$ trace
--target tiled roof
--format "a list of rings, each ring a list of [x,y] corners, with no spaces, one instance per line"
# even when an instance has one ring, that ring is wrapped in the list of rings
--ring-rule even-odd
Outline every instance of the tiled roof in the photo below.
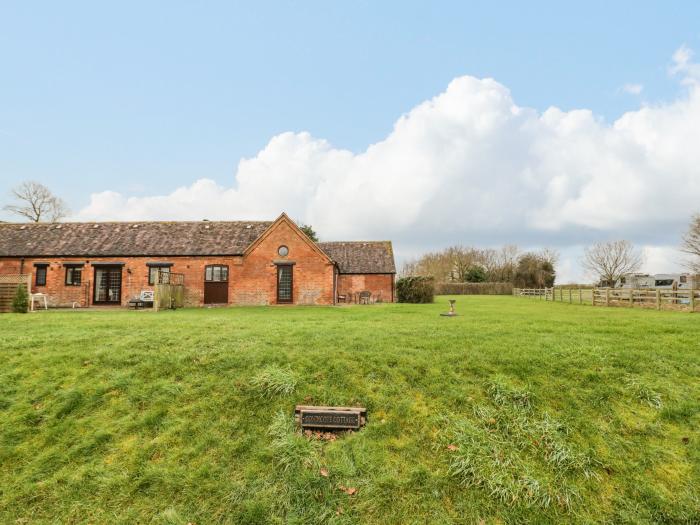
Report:
[[[241,255],[246,248],[273,223],[265,221],[198,221],[194,222],[107,222],[83,223],[0,223],[0,256],[21,257],[66,256],[132,256],[179,255],[183,256],[212,255]]]
[[[0,223],[0,257],[36,257],[123,256],[181,256],[240,255],[273,223],[268,221],[244,221],[150,222],[139,222],[45,223]],[[341,273],[396,273],[391,241],[359,241],[355,242],[318,242],[319,248],[337,263]]]
[[[319,242],[318,246],[334,261],[338,264],[340,273],[396,273],[392,245],[390,241],[358,241],[356,242]]]

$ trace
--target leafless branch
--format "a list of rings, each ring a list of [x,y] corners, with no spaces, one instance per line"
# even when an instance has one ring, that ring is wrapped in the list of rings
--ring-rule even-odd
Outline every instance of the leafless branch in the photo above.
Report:
[[[692,257],[688,262],[687,265],[692,272],[700,274],[700,214],[696,214],[692,219],[688,230],[684,236],[680,250]]]
[[[642,252],[636,249],[631,242],[624,240],[619,240],[601,243],[597,243],[592,246],[585,249],[582,263],[583,267],[590,271],[599,277],[602,283],[608,286],[614,286],[615,282],[625,274],[637,272],[641,267],[644,261]]]
[[[69,210],[65,202],[61,199],[53,195],[48,188],[37,182],[31,181],[27,181],[14,188],[11,192],[18,203],[4,206],[3,209],[20,216],[33,222],[57,222],[68,215]]]

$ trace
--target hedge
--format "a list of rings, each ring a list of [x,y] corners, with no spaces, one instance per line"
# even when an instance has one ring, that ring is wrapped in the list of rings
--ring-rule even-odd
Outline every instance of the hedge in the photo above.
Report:
[[[435,293],[438,295],[512,295],[513,291],[513,284],[504,282],[486,282],[484,283],[437,283],[435,287]]]
[[[400,278],[396,282],[397,299],[399,303],[432,303],[434,299],[435,289],[434,278],[426,276],[413,276]]]

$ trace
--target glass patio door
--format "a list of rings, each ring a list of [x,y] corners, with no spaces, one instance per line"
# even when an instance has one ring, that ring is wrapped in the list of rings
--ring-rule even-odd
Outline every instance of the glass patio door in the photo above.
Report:
[[[94,291],[93,303],[98,304],[121,304],[121,267],[99,267],[95,268]]]

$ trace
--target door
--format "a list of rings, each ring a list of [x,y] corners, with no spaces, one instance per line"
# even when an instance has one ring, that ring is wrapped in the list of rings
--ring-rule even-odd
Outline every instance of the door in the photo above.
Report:
[[[93,304],[121,304],[121,296],[122,270],[120,266],[112,267],[95,267],[94,281]]]
[[[277,303],[293,303],[293,265],[277,265]]]
[[[204,300],[204,304],[228,304],[228,266],[224,265],[210,265],[205,267]]]

